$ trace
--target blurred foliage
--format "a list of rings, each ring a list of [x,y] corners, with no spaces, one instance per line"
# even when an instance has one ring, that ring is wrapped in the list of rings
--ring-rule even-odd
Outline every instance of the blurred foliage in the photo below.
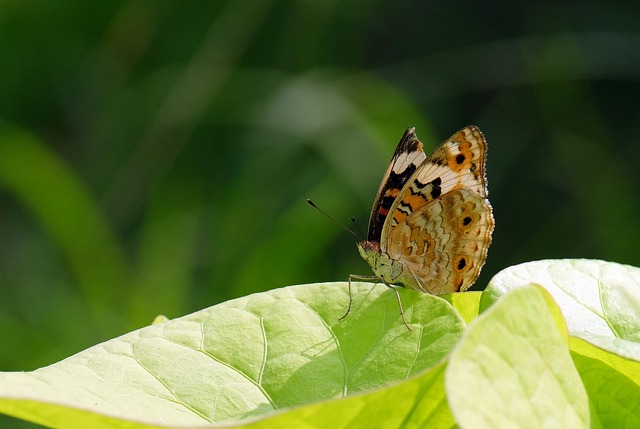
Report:
[[[357,218],[362,230],[387,162],[407,126],[414,126],[428,149],[470,122],[482,128],[489,142],[488,181],[497,225],[487,263],[474,289],[482,289],[492,275],[511,264],[543,258],[588,257],[638,265],[640,225],[634,218],[640,210],[640,141],[635,126],[640,118],[640,2],[432,2],[235,0],[178,2],[137,0],[125,2],[38,1],[5,1],[0,7],[0,329],[0,370],[30,370],[53,362],[96,343],[150,323],[158,313],[172,318],[251,292],[307,282],[345,280],[350,273],[369,274],[371,269],[360,259],[352,237],[305,205],[307,196],[338,219]]]

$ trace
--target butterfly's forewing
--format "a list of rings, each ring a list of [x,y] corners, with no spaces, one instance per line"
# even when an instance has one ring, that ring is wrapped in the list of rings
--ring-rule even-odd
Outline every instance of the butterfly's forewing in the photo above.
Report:
[[[438,177],[442,178],[441,189],[443,194],[453,189],[466,188],[483,197],[487,196],[487,184],[485,174],[487,145],[484,136],[476,126],[467,126],[453,135],[432,152],[417,171],[414,178],[417,183],[428,183]]]
[[[392,218],[383,226],[380,242],[382,251],[386,250],[383,243],[387,242],[389,230],[405,220],[407,216],[436,198],[453,190],[464,188],[468,189],[484,198],[487,194],[485,173],[486,153],[486,142],[480,130],[474,126],[468,126],[457,132],[433,151],[415,171],[411,177],[405,179],[405,184],[388,211],[392,214]]]
[[[491,240],[494,223],[491,207],[486,199],[468,189],[460,188],[449,192],[419,208],[398,225],[390,230],[388,241],[388,252],[391,259],[400,261],[404,268],[402,276],[395,281],[407,287],[434,294],[448,293],[466,290],[477,278],[484,263]]]
[[[371,213],[368,230],[368,240],[378,242],[380,238],[387,216],[391,207],[407,181],[416,171],[426,158],[422,144],[417,138],[415,132],[415,128],[412,127],[407,129],[396,149],[378,190]]]

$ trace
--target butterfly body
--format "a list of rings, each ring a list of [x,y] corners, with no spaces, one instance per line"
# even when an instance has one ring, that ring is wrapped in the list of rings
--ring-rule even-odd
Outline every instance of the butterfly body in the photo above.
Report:
[[[466,290],[476,280],[485,261],[494,226],[492,209],[487,199],[487,188],[485,175],[486,153],[486,142],[478,127],[468,126],[453,135],[427,156],[412,127],[407,130],[394,153],[378,191],[370,218],[367,240],[358,243],[359,252],[372,268],[376,277],[388,285],[394,284],[428,293],[439,294]]]

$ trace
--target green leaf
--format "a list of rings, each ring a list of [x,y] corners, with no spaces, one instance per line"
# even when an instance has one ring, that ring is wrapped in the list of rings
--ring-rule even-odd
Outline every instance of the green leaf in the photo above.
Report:
[[[336,427],[332,410],[341,410],[346,425],[366,410],[390,422],[407,421],[439,421],[446,427],[453,425],[450,415],[443,404],[442,367],[435,368],[447,355],[463,333],[465,324],[453,307],[440,298],[403,289],[399,290],[411,332],[402,323],[394,292],[385,286],[362,283],[353,283],[353,306],[349,315],[340,322],[348,303],[346,283],[294,286],[233,300],[183,317],[152,325],[98,345],[50,366],[26,373],[0,373],[0,412],[54,427],[132,427],[148,425],[191,427],[220,422],[229,423],[267,417],[277,410],[301,407],[272,417],[281,424],[290,426],[307,413],[323,417],[315,427]],[[353,406],[345,405],[341,398],[363,392],[373,395],[370,403],[359,395],[349,398]],[[370,390],[405,380],[410,381],[379,391]],[[257,427],[268,427],[268,421],[255,420]],[[425,396],[428,391],[441,392],[438,396]],[[430,368],[434,369],[417,377],[413,376]]]
[[[527,287],[515,291],[505,296],[469,325],[468,330],[450,356],[450,362],[446,372],[445,383],[448,401],[457,423],[463,428],[529,427],[534,428],[545,427],[572,428],[589,427],[589,410],[588,399],[583,385],[569,354],[565,328],[557,323],[561,316],[560,311],[543,289],[536,287]]]
[[[478,316],[479,312],[479,306],[482,295],[482,292],[470,291],[472,292],[458,293],[440,295],[440,297],[444,299],[452,305],[460,314],[467,324]]]
[[[485,308],[498,298],[510,291],[533,283],[543,286],[553,297],[560,307],[566,320],[570,334],[590,342],[595,345],[630,359],[640,360],[640,345],[637,341],[640,337],[640,268],[596,260],[543,260],[510,267],[497,274],[490,282],[481,301],[480,308]]]
[[[622,273],[615,272],[612,268],[612,266],[608,266],[609,269],[600,284],[601,290],[601,298],[604,316],[616,336],[622,339],[638,343],[640,342],[640,268],[629,267]]]
[[[316,403],[294,409],[286,413],[279,414],[241,427],[247,429],[292,427],[342,429],[382,427],[396,428],[401,427],[427,427],[431,429],[455,428],[455,423],[446,402],[444,387],[444,362],[436,366],[405,382],[399,383],[386,388],[348,397],[344,399]]]
[[[640,428],[640,362],[623,358],[615,354],[596,347],[586,341],[576,338],[571,338],[571,351],[574,362],[582,378],[594,410],[592,415],[596,414],[604,427],[627,428]]]

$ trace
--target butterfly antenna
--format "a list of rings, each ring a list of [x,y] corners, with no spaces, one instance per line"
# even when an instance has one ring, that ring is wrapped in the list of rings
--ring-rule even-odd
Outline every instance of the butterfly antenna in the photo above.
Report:
[[[355,227],[362,240],[365,240],[365,237],[362,231],[359,227],[355,218],[353,217],[351,217],[351,220]]]
[[[336,220],[321,209],[310,199],[307,199],[307,203],[313,207],[333,222],[337,225],[341,227],[348,232],[353,235],[357,237],[359,236],[355,232]],[[358,230],[360,233],[359,229]]]

